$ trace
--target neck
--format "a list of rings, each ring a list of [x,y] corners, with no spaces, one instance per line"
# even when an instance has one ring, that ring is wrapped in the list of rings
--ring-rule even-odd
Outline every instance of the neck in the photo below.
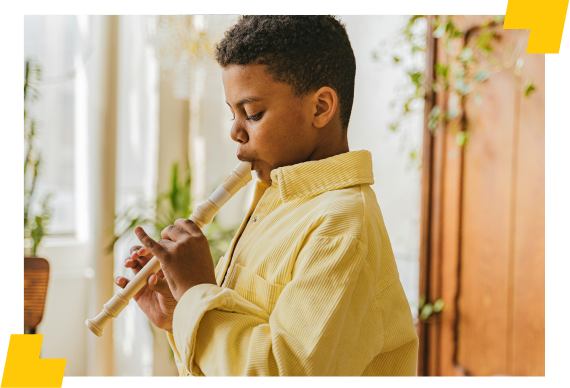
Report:
[[[340,135],[323,138],[311,154],[308,159],[308,161],[312,161],[324,159],[340,154],[344,153],[349,152],[349,148],[348,139],[345,132],[342,130],[336,132]]]

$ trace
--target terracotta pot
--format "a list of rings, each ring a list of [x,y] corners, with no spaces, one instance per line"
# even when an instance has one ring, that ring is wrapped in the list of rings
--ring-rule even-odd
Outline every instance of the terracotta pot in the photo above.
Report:
[[[44,310],[49,278],[49,263],[46,259],[37,257],[24,257],[24,334],[35,334],[36,328],[42,319]]]

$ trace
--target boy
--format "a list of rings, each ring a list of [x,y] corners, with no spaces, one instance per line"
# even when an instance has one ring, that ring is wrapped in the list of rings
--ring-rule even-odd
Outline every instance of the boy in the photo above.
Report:
[[[162,231],[160,241],[155,242],[139,227],[134,231],[146,248],[133,247],[125,265],[137,273],[155,254],[163,267],[134,298],[155,325],[166,330],[181,375],[415,375],[418,342],[407,300],[400,282],[389,239],[375,195],[370,186],[373,182],[371,155],[368,151],[349,152],[347,130],[352,106],[356,66],[353,52],[344,25],[331,16],[245,16],[230,29],[216,47],[216,59],[222,67],[226,101],[234,116],[230,137],[238,143],[237,158],[251,163],[259,178],[251,207],[228,251],[214,268],[207,241],[199,228],[189,220],[181,219]],[[123,288],[129,282],[120,276],[115,282]]]

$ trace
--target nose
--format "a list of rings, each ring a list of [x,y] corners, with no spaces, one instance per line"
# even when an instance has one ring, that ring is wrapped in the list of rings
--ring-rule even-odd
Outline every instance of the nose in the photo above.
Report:
[[[231,129],[231,137],[235,142],[242,143],[242,144],[247,142],[248,140],[248,136],[247,132],[241,123],[241,121],[236,118],[233,125]]]

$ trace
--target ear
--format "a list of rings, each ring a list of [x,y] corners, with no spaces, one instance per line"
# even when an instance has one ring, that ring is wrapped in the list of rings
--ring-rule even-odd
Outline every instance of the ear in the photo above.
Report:
[[[323,87],[315,92],[311,100],[313,107],[313,125],[318,128],[322,128],[330,122],[336,113],[338,105],[338,97],[335,91],[329,87]]]

